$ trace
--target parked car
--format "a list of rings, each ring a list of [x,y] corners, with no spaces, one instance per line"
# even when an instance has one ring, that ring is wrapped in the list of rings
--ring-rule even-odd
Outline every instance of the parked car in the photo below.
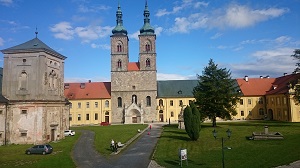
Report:
[[[75,135],[75,131],[71,130],[65,130],[64,133],[65,136],[74,136]]]
[[[52,153],[53,149],[53,147],[52,146],[48,144],[43,144],[45,145],[36,145],[32,147],[27,149],[25,152],[25,153],[29,155],[32,154],[43,154],[43,155]]]

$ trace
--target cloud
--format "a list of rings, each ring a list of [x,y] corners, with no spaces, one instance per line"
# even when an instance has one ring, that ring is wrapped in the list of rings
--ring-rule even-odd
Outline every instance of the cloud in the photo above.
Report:
[[[4,41],[3,38],[0,37],[0,46],[3,46],[4,45]]]
[[[61,22],[57,24],[52,27],[50,27],[50,31],[54,32],[55,33],[54,36],[59,39],[70,40],[74,38],[74,33],[75,33],[73,28],[69,22]]]
[[[53,33],[54,31],[54,36],[57,38],[65,40],[70,40],[74,38],[75,37],[79,37],[83,43],[88,43],[93,40],[106,37],[110,35],[113,28],[114,27],[106,26],[103,27],[99,26],[94,26],[76,27],[72,27],[70,22],[61,22],[49,28]]]
[[[192,79],[196,79],[196,76],[195,75],[185,76],[177,74],[171,74],[157,73],[157,80],[185,80]]]
[[[0,0],[0,4],[4,6],[12,6],[13,4],[13,0]]]
[[[91,46],[93,48],[102,48],[100,49],[110,50],[111,48],[111,46],[106,44],[98,44],[92,43]]]
[[[236,4],[232,4],[225,7],[209,11],[205,13],[195,12],[187,16],[180,16],[175,18],[173,26],[167,30],[173,33],[188,33],[192,30],[203,28],[206,29],[216,28],[219,29],[234,28],[239,29],[249,27],[264,21],[278,17],[283,15],[290,10],[283,8],[275,8],[257,9],[253,9],[249,6]],[[169,12],[164,9],[160,11],[159,16],[167,15],[175,13],[175,10]]]
[[[221,33],[217,33],[211,37],[209,38],[212,39],[213,39],[213,40],[218,38],[222,36],[222,34]]]
[[[93,6],[87,6],[83,4],[80,4],[78,7],[78,11],[82,13],[87,13],[94,12],[92,13],[101,11],[105,10],[109,10],[111,7],[103,5]]]
[[[270,75],[271,77],[275,77],[282,76],[283,73],[292,73],[295,68],[295,66],[296,60],[292,60],[294,59],[289,55],[292,55],[294,50],[293,48],[278,48],[274,50],[265,50],[257,51],[251,55],[250,61],[246,63],[232,64],[228,65],[229,69],[231,69],[233,76],[238,77],[244,76],[245,75],[258,77],[262,75]]]
[[[128,34],[128,37],[132,39],[139,40],[138,34],[139,36],[140,32],[141,31],[137,31],[131,34]]]

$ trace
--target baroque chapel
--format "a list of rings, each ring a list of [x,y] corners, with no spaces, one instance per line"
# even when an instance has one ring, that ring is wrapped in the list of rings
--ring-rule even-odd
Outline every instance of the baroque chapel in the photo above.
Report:
[[[156,54],[156,35],[154,29],[150,24],[150,13],[148,9],[147,0],[146,2],[144,12],[144,24],[140,30],[139,39],[139,62],[129,62],[129,53],[128,51],[129,47],[127,31],[123,25],[122,12],[119,3],[116,15],[116,27],[112,30],[111,41],[111,100],[112,104],[111,109],[112,114],[111,115],[113,123],[123,123],[127,124],[132,123],[139,123],[150,122],[156,120],[156,108],[157,86]]]

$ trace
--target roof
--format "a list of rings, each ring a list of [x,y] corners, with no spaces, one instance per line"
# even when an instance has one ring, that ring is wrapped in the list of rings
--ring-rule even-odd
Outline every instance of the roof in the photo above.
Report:
[[[5,54],[6,54],[22,52],[39,52],[43,51],[61,59],[65,59],[68,58],[64,56],[54,50],[48,46],[36,37],[36,38],[33,39],[26,42],[13,47],[8,48],[0,51]]]
[[[90,82],[86,83],[65,83],[65,87],[64,92],[65,97],[71,100],[80,99],[110,99],[111,97],[111,82]]]
[[[139,71],[140,70],[139,66],[139,62],[129,62],[128,65],[128,71]]]
[[[240,78],[236,79],[239,86],[244,96],[259,96],[264,95],[272,88],[272,84],[275,80],[275,78],[248,78],[248,81],[247,81],[243,78]]]
[[[194,86],[195,88],[198,84],[198,80],[169,80],[165,81],[157,81],[157,96],[158,98],[171,97],[175,97],[173,98],[180,97],[194,97],[193,92]]]
[[[290,88],[289,87],[291,83],[298,82],[298,79],[300,79],[300,74],[298,73],[296,74],[292,74],[276,78],[274,82],[272,84],[272,88],[267,93],[267,95],[276,94],[283,94],[288,93]]]

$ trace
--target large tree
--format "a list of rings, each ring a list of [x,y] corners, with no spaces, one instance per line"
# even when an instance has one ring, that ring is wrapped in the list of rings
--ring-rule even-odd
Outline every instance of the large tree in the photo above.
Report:
[[[193,92],[196,102],[195,102],[198,106],[202,117],[207,117],[212,120],[212,125],[216,127],[216,117],[219,117],[223,119],[231,119],[231,115],[236,115],[236,105],[239,99],[238,85],[235,80],[231,79],[231,72],[225,68],[219,68],[217,64],[214,63],[210,58],[208,66],[205,67],[201,75],[197,75],[199,81],[198,85],[194,88]]]
[[[300,85],[299,81],[300,83],[299,79],[295,81],[293,81],[291,82],[292,86],[293,87],[295,91],[294,95],[294,99],[298,102],[300,102],[300,87],[299,83]],[[296,67],[294,73],[299,73],[300,71],[300,49],[295,49],[294,52],[293,56],[292,54],[291,56],[296,59],[297,59]]]
[[[191,103],[189,107],[188,105],[184,110],[184,115],[183,113],[184,119],[185,129],[188,135],[193,141],[197,141],[200,135],[201,126],[200,113],[197,108],[194,104],[195,103]]]

